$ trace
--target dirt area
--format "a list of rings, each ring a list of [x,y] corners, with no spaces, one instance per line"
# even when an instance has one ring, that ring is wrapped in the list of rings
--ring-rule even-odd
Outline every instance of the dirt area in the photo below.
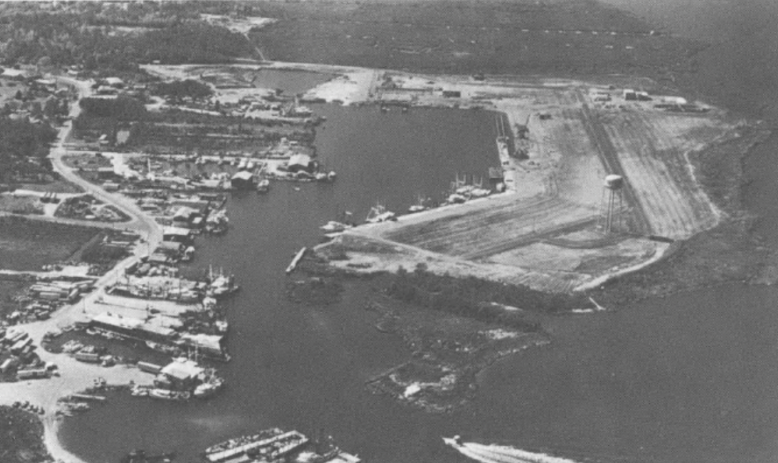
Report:
[[[639,99],[633,87],[660,89],[659,85],[645,79],[615,79],[624,88],[605,84],[606,80],[579,81],[562,79],[489,77],[477,80],[452,76],[436,77],[394,72],[385,74],[374,89],[374,96],[391,87],[393,92],[416,91],[409,104],[424,106],[449,105],[454,99],[461,108],[474,104],[504,112],[516,152],[500,150],[508,193],[402,216],[397,220],[357,227],[344,232],[359,239],[340,237],[318,249],[336,248],[334,266],[356,272],[391,271],[400,265],[410,268],[423,261],[436,271],[521,284],[543,291],[564,292],[596,284],[604,277],[633,271],[660,259],[670,242],[713,228],[728,216],[706,192],[693,159],[704,159],[708,150],[743,139],[731,155],[737,157],[754,141],[746,141],[748,123],[715,108],[673,95],[641,93]],[[619,175],[624,186],[615,191],[603,187],[606,175]],[[365,240],[373,240],[393,250],[376,254],[366,250]],[[440,95],[445,91],[456,93],[456,99]]]
[[[36,463],[52,460],[43,442],[43,426],[39,418],[33,413],[9,406],[0,406],[0,461],[7,463]]]
[[[434,311],[405,306],[385,297],[366,303],[365,310],[374,311],[378,315],[375,326],[378,331],[400,336],[411,351],[412,359],[366,381],[367,390],[377,394],[386,394],[402,403],[433,413],[450,413],[464,406],[475,398],[477,389],[476,376],[478,372],[500,358],[534,346],[547,344],[549,340],[543,332],[525,333],[515,329]]]
[[[112,205],[107,205],[96,199],[90,195],[81,195],[64,199],[57,208],[54,215],[60,217],[71,219],[86,220],[92,220],[111,223],[126,222],[131,219],[128,215]]]
[[[0,217],[0,258],[3,268],[14,270],[31,270],[38,271],[45,265],[52,264],[66,260],[99,232],[97,229],[25,219],[16,217]]]

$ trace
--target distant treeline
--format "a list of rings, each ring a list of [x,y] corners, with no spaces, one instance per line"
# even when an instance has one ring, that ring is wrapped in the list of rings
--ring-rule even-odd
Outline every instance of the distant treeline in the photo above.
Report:
[[[139,120],[145,118],[147,111],[143,103],[134,98],[125,96],[120,96],[114,99],[94,98],[84,98],[79,101],[79,104],[84,111],[79,117],[90,118],[90,117],[109,118],[124,121],[128,121]]]
[[[0,117],[0,178],[5,182],[11,181],[17,174],[23,174],[27,172],[38,171],[49,164],[46,158],[49,152],[50,144],[56,139],[57,131],[45,123],[32,123],[23,119],[16,120],[5,117]]]
[[[487,322],[505,325],[527,332],[540,331],[540,324],[529,320],[524,310],[547,313],[561,312],[590,305],[583,295],[550,294],[537,291],[522,285],[511,285],[479,279],[474,277],[457,278],[446,275],[437,275],[427,271],[425,264],[420,264],[412,273],[401,267],[385,291],[393,298],[435,310],[439,310]],[[493,303],[516,307],[523,310],[508,310]]]
[[[187,4],[185,8],[172,2],[148,4],[128,3],[127,11],[95,2],[91,5],[65,5],[58,11],[23,2],[19,5],[0,4],[0,51],[5,65],[28,64],[61,66],[79,64],[88,70],[108,70],[124,72],[138,71],[138,64],[156,61],[173,64],[188,63],[227,63],[237,57],[251,56],[253,49],[244,36],[230,31],[223,27],[206,24],[197,19],[196,9]],[[139,26],[134,30],[127,30],[124,25]]]
[[[160,96],[170,97],[179,100],[185,97],[198,98],[202,98],[210,96],[212,92],[211,88],[207,85],[197,81],[189,79],[180,81],[165,82],[158,84],[153,93]]]

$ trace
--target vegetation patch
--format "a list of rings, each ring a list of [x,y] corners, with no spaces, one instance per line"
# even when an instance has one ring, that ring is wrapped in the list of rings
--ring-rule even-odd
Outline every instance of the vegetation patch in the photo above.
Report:
[[[531,333],[461,316],[455,316],[402,303],[384,298],[369,301],[365,308],[378,314],[376,329],[381,332],[399,335],[413,354],[410,360],[367,380],[366,387],[371,393],[387,395],[404,404],[433,413],[450,413],[462,407],[475,398],[477,390],[476,379],[477,373],[498,359],[533,346],[545,345],[549,342],[547,335],[537,327]]]
[[[457,278],[446,275],[437,275],[429,272],[424,264],[419,264],[413,272],[409,272],[403,268],[398,269],[385,291],[387,295],[401,301],[486,322],[495,323],[525,331],[539,331],[539,324],[527,319],[527,312],[556,313],[589,307],[593,304],[582,294],[551,294],[535,290],[522,285],[510,285],[471,277],[465,278]],[[504,310],[504,306],[512,307],[520,310]]]
[[[85,243],[98,233],[100,229],[61,224],[9,216],[11,217],[0,217],[0,258],[3,268],[14,270],[40,270],[42,266],[52,264],[66,260]]]
[[[305,280],[289,282],[286,289],[287,298],[291,301],[297,303],[304,303],[310,305],[328,305],[340,301],[343,289],[343,285],[334,278],[314,277]]]
[[[209,86],[200,82],[189,79],[158,84],[154,92],[155,95],[171,98],[175,101],[180,101],[187,97],[195,99],[209,97],[213,92]]]
[[[52,461],[43,442],[43,426],[38,417],[29,412],[8,406],[0,406],[0,461],[7,463],[34,463]]]

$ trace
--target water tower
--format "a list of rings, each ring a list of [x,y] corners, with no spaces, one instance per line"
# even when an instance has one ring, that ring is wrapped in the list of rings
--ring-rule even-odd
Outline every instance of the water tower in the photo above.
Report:
[[[623,177],[615,174],[606,175],[603,186],[603,193],[601,201],[601,223],[604,229],[605,233],[610,233],[613,229],[615,225],[620,226],[620,222],[621,216],[620,212],[623,204],[623,196],[622,191],[624,183]]]

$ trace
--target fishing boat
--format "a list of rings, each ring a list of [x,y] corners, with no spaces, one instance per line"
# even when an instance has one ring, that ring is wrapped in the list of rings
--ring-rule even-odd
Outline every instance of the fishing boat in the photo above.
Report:
[[[366,223],[377,223],[384,222],[390,220],[396,220],[395,214],[392,212],[387,210],[384,206],[377,202],[376,206],[372,207],[366,219]]]
[[[341,232],[353,226],[347,224],[336,221],[330,221],[326,224],[321,226],[320,229],[328,233],[334,233]]]
[[[265,178],[261,178],[258,182],[256,188],[258,193],[265,193],[269,191],[270,183],[269,179]]]
[[[190,392],[185,392],[173,391],[165,389],[156,388],[152,388],[147,392],[149,397],[158,399],[176,401],[181,401],[188,400],[191,396]]]
[[[220,270],[218,274],[215,274],[212,267],[209,267],[209,284],[206,292],[206,296],[214,298],[222,297],[233,293],[239,290],[239,286],[235,282],[234,275],[224,275],[223,271]]]
[[[212,378],[212,379],[196,386],[193,392],[193,396],[196,398],[202,399],[210,397],[214,395],[221,390],[224,384],[224,380],[220,378]]]
[[[408,212],[411,213],[415,213],[423,211],[427,209],[427,207],[425,204],[425,200],[421,195],[417,195],[417,202],[409,207]]]

